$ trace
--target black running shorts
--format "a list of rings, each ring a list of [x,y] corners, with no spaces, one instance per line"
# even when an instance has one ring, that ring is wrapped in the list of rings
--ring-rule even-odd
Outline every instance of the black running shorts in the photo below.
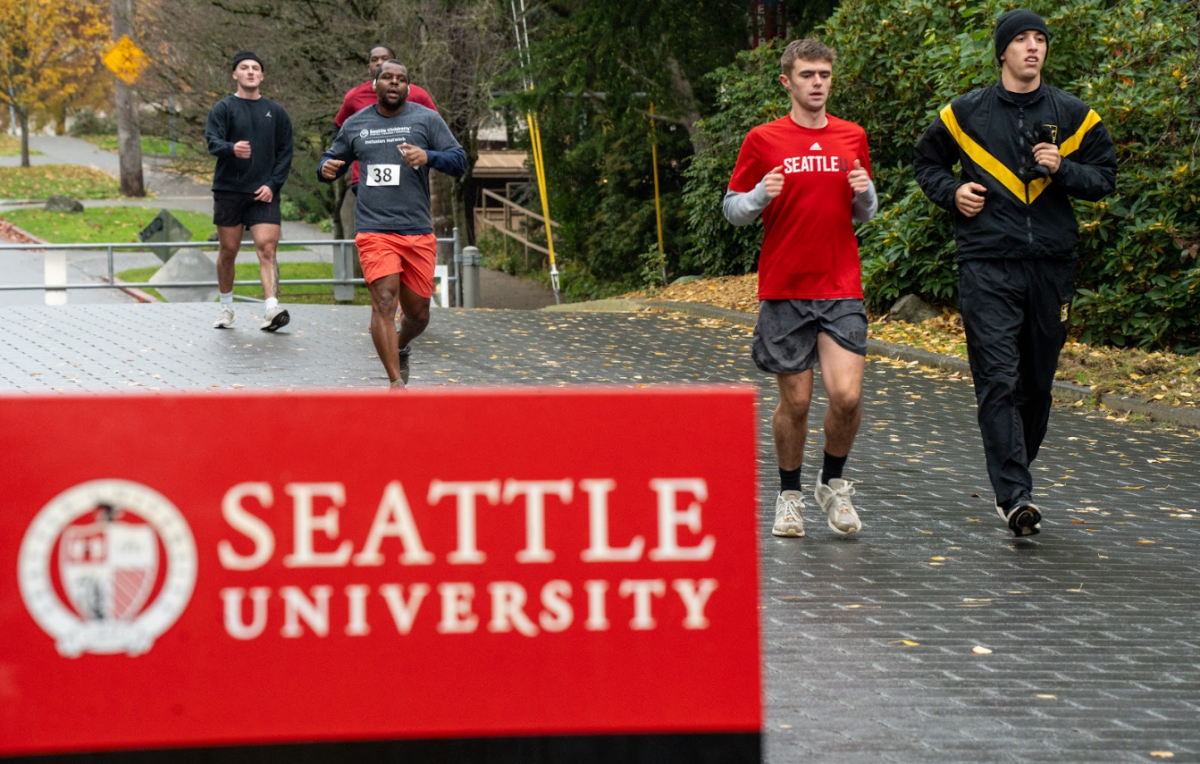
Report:
[[[863,356],[867,353],[867,318],[862,299],[835,299],[831,300],[765,300],[760,303],[757,323],[754,332],[752,351],[754,361],[761,370],[774,374],[793,374],[809,370],[818,363],[817,340],[818,334],[823,333],[829,336],[842,348]]]
[[[271,203],[256,201],[253,194],[247,193],[223,191],[213,191],[214,201],[214,210],[213,221],[216,226],[221,227],[243,226],[248,227],[261,223],[281,225],[280,199],[279,194],[275,193]]]

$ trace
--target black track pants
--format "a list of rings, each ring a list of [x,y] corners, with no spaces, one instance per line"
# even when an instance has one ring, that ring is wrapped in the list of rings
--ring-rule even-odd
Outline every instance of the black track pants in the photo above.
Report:
[[[962,315],[978,406],[978,417],[989,474],[998,503],[1005,504],[1021,498],[1032,499],[1033,485],[1029,468],[1046,434],[1052,402],[1052,386],[1059,356],[1067,335],[1067,311],[1073,294],[1074,262],[1055,260],[995,260],[969,260],[960,263],[959,288]]]

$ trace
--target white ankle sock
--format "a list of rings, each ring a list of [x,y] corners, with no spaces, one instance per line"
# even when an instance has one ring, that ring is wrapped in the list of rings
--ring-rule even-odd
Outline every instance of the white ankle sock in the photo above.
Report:
[[[265,310],[269,310],[277,306],[278,302],[277,298],[274,297],[265,299]]]
[[[228,293],[219,293],[220,300],[220,304],[224,306],[232,306],[233,302],[233,293],[232,291]]]

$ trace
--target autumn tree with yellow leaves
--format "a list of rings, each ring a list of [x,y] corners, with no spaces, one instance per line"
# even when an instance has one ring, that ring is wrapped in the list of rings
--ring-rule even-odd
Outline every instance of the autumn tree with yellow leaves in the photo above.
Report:
[[[21,135],[21,167],[30,165],[28,138],[30,116],[66,100],[83,89],[94,75],[97,61],[106,46],[110,44],[109,3],[90,0],[0,0],[0,104],[11,106],[16,116]]]

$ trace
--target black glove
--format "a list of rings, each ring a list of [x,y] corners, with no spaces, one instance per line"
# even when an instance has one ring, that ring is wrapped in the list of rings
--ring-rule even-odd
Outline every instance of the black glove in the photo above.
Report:
[[[1022,132],[1022,136],[1031,149],[1041,143],[1054,143],[1051,129],[1039,121],[1035,123],[1031,128]],[[1019,170],[1018,175],[1023,182],[1028,183],[1039,178],[1048,178],[1050,169],[1037,163],[1031,151],[1024,166]]]

